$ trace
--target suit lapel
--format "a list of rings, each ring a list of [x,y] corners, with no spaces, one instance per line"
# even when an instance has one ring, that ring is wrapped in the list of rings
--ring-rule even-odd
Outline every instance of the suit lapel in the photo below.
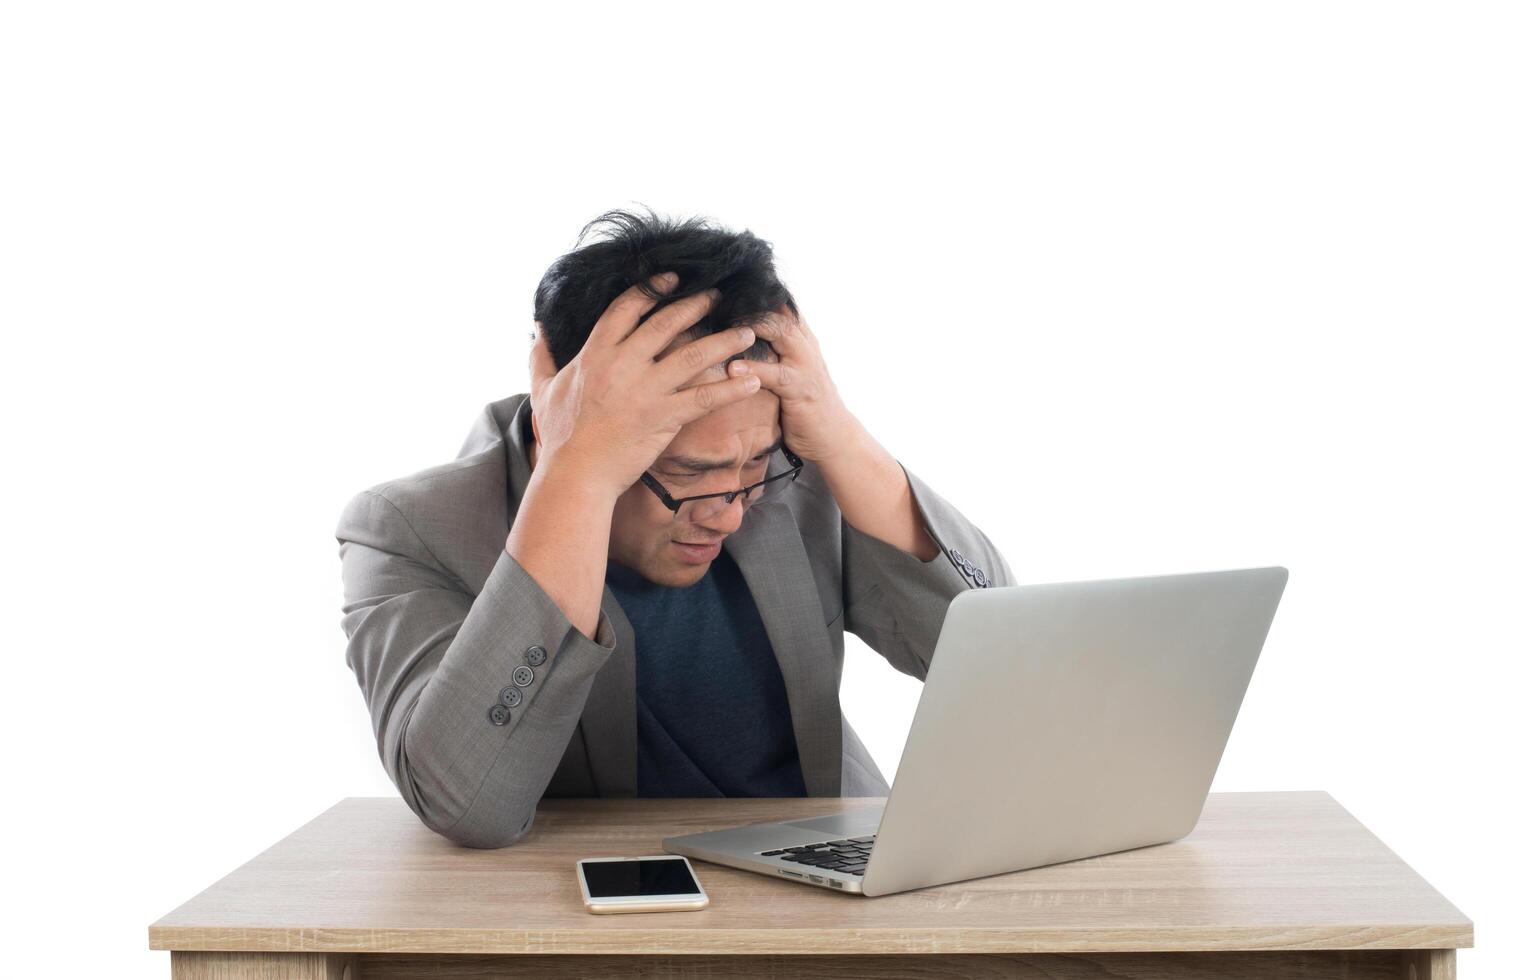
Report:
[[[726,538],[723,545],[736,562],[752,594],[777,659],[785,684],[806,790],[810,796],[839,796],[841,791],[842,735],[833,653],[823,620],[822,606],[798,526],[787,504],[769,501],[750,510],[738,530]]]

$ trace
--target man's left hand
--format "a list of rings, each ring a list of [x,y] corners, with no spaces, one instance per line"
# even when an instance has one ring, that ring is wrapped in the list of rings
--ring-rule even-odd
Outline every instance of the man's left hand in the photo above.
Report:
[[[771,391],[779,397],[783,440],[792,451],[805,460],[824,463],[849,447],[861,427],[843,403],[829,374],[817,341],[802,317],[783,304],[774,314],[752,326],[757,336],[769,342],[780,359],[774,362],[735,360],[729,365],[730,375],[739,376],[752,372],[760,378],[762,389]]]

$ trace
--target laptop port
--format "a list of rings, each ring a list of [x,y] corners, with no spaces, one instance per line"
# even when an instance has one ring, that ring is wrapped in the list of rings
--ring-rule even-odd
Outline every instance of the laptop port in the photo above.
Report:
[[[811,874],[807,876],[808,880],[816,884],[821,884],[825,881],[822,877]]]
[[[790,877],[797,878],[801,878],[802,874],[785,869],[779,869],[781,874]]]

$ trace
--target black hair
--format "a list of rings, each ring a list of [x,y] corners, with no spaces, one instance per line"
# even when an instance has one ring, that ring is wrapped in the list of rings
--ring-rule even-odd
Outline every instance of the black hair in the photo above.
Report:
[[[535,293],[534,319],[539,322],[558,372],[581,351],[598,319],[614,299],[634,284],[657,303],[642,320],[668,305],[716,286],[722,297],[700,321],[680,333],[690,341],[734,326],[751,325],[772,315],[783,303],[797,313],[797,305],[775,272],[771,244],[746,231],[732,232],[701,216],[682,220],[662,218],[646,207],[646,215],[613,209],[584,225],[574,249],[557,259],[543,275]],[[761,337],[748,349],[727,359],[773,360],[771,345]],[[648,282],[651,276],[670,270],[678,274],[679,282],[672,291],[660,295]],[[593,232],[597,240],[584,243]]]

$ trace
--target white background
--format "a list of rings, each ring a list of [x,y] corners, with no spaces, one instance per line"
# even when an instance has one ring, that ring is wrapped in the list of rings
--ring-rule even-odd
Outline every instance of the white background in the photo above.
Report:
[[[343,649],[334,520],[354,490],[452,458],[482,404],[526,388],[533,286],[589,218],[618,205],[707,215],[770,240],[849,404],[891,451],[988,532],[1024,583],[1284,563],[1293,573],[1214,789],[1328,791],[1477,923],[1478,948],[1459,954],[1462,977],[1512,977],[1533,964],[1536,522],[1537,133],[1537,22],[1531,8],[1484,4],[1070,5],[1025,13],[994,7],[620,5],[552,12],[550,5],[106,4],[7,4],[0,16],[0,298],[4,324],[5,880],[25,906],[17,973],[166,977],[168,954],[147,952],[147,925],[345,795],[391,795]],[[890,776],[920,689],[851,639],[844,705]]]

